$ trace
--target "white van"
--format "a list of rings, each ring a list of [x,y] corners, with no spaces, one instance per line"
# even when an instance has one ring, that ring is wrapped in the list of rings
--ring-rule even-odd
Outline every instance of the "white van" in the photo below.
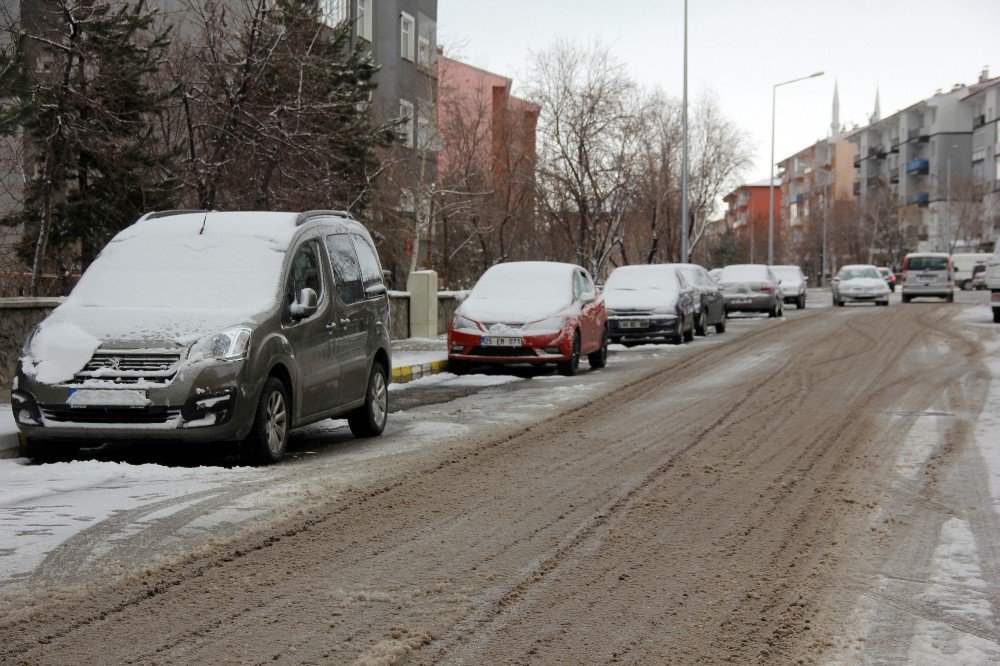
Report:
[[[987,270],[986,278],[987,289],[991,290],[991,304],[994,323],[1000,323],[1000,250],[985,262]]]
[[[989,253],[957,253],[951,255],[951,262],[953,273],[953,278],[956,285],[964,290],[970,290],[972,287],[972,273],[975,266],[979,264],[986,264],[992,255]]]

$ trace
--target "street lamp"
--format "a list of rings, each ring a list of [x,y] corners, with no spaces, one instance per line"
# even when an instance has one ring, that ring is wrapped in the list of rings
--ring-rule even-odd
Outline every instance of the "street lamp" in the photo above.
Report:
[[[682,126],[682,168],[681,243],[681,255],[680,262],[685,264],[688,260],[688,213],[689,205],[688,192],[689,186],[688,182],[689,156],[688,131],[688,0],[684,0],[683,79]]]
[[[769,194],[768,260],[768,265],[773,265],[774,261],[774,184],[775,142],[775,123],[776,91],[778,87],[787,85],[808,79],[821,76],[826,72],[820,71],[809,75],[775,84],[772,89],[772,125]]]

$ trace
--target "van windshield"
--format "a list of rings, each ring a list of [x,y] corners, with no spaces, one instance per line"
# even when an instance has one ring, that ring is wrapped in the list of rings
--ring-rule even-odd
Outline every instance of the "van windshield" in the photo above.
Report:
[[[912,271],[942,271],[947,270],[947,258],[936,256],[916,256],[908,258],[907,270]]]
[[[200,310],[237,310],[249,315],[266,311],[274,305],[281,281],[281,271],[286,249],[285,241],[272,235],[232,232],[210,222],[201,234],[197,228],[189,229],[182,222],[172,226],[169,220],[140,225],[126,230],[113,239],[86,271],[68,299],[74,306]]]

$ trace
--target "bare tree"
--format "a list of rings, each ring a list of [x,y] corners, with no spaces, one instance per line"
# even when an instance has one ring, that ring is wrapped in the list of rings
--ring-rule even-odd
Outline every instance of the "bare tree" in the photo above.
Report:
[[[538,169],[539,203],[542,215],[560,242],[568,258],[586,267],[595,275],[600,274],[614,249],[621,245],[627,228],[628,213],[634,201],[642,155],[642,100],[640,92],[620,61],[606,48],[599,44],[587,49],[560,41],[546,51],[534,54],[530,97],[541,106],[538,137]]]

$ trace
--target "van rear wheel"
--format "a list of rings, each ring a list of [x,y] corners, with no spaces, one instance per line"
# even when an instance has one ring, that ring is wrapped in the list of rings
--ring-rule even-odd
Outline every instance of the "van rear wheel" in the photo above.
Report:
[[[381,435],[386,425],[389,404],[387,376],[386,371],[381,362],[377,361],[373,363],[366,391],[364,404],[348,414],[348,424],[354,436],[361,438],[373,437]]]

